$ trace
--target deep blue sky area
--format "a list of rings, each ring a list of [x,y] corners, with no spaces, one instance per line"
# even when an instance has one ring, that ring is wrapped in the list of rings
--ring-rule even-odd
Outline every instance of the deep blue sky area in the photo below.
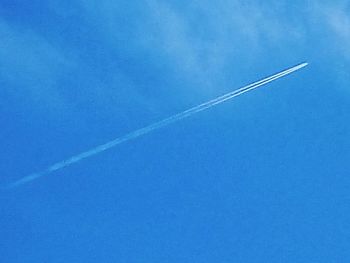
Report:
[[[0,0],[0,186],[5,186],[31,173],[40,171],[57,162],[279,71],[305,61],[309,62],[309,66],[293,74],[203,112],[13,189],[1,189],[0,194],[0,263],[66,262],[123,262],[128,263],[201,262],[294,262],[350,262],[350,85],[350,1],[252,1],[219,0],[215,1],[101,0]]]

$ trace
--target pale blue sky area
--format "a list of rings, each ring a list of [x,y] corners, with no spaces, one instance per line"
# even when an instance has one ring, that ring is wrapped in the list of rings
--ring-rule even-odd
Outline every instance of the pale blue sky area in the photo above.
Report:
[[[1,0],[0,5],[0,159],[0,185],[4,186],[33,172],[41,171],[50,165],[115,138],[304,61],[311,63],[308,67],[291,75],[182,121],[149,134],[17,188],[0,192],[0,262],[12,263],[33,262],[153,262],[346,262],[350,260],[350,176],[350,124],[349,120],[350,104],[350,5],[348,1],[181,1],[49,0],[45,1]]]

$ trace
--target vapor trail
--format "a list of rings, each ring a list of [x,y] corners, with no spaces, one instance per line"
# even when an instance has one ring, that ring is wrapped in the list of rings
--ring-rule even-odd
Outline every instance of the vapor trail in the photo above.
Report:
[[[184,111],[145,127],[131,132],[125,135],[86,151],[54,164],[40,172],[31,174],[20,179],[9,185],[8,188],[16,187],[32,181],[44,176],[46,176],[55,171],[71,165],[91,156],[98,154],[119,144],[131,140],[165,126],[185,118],[235,97],[264,85],[298,70],[308,65],[308,63],[302,63],[300,64],[258,81],[216,98]]]

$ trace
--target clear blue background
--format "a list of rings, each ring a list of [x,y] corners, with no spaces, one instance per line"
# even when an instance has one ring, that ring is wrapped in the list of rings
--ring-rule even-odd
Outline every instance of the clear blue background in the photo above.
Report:
[[[307,60],[309,67],[255,91],[108,151],[20,187],[0,192],[0,262],[301,262],[348,262],[350,258],[350,179],[349,174],[350,142],[350,73],[350,6],[348,1],[187,1],[39,0],[0,0],[0,7],[0,182],[3,186],[31,173],[39,171],[56,162],[220,95],[263,77]]]

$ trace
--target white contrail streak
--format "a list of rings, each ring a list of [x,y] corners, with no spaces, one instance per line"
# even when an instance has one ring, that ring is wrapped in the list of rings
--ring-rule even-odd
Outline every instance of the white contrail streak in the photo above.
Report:
[[[125,135],[74,156],[70,157],[70,158],[54,164],[40,172],[31,174],[20,179],[9,185],[8,188],[16,187],[32,181],[44,176],[48,175],[54,171],[67,167],[84,159],[100,153],[124,142],[131,140],[155,130],[190,116],[194,114],[209,108],[247,92],[269,83],[275,80],[292,73],[308,65],[308,63],[303,63],[290,68],[268,77],[221,96],[172,116],[150,125],[140,129],[131,132]]]

